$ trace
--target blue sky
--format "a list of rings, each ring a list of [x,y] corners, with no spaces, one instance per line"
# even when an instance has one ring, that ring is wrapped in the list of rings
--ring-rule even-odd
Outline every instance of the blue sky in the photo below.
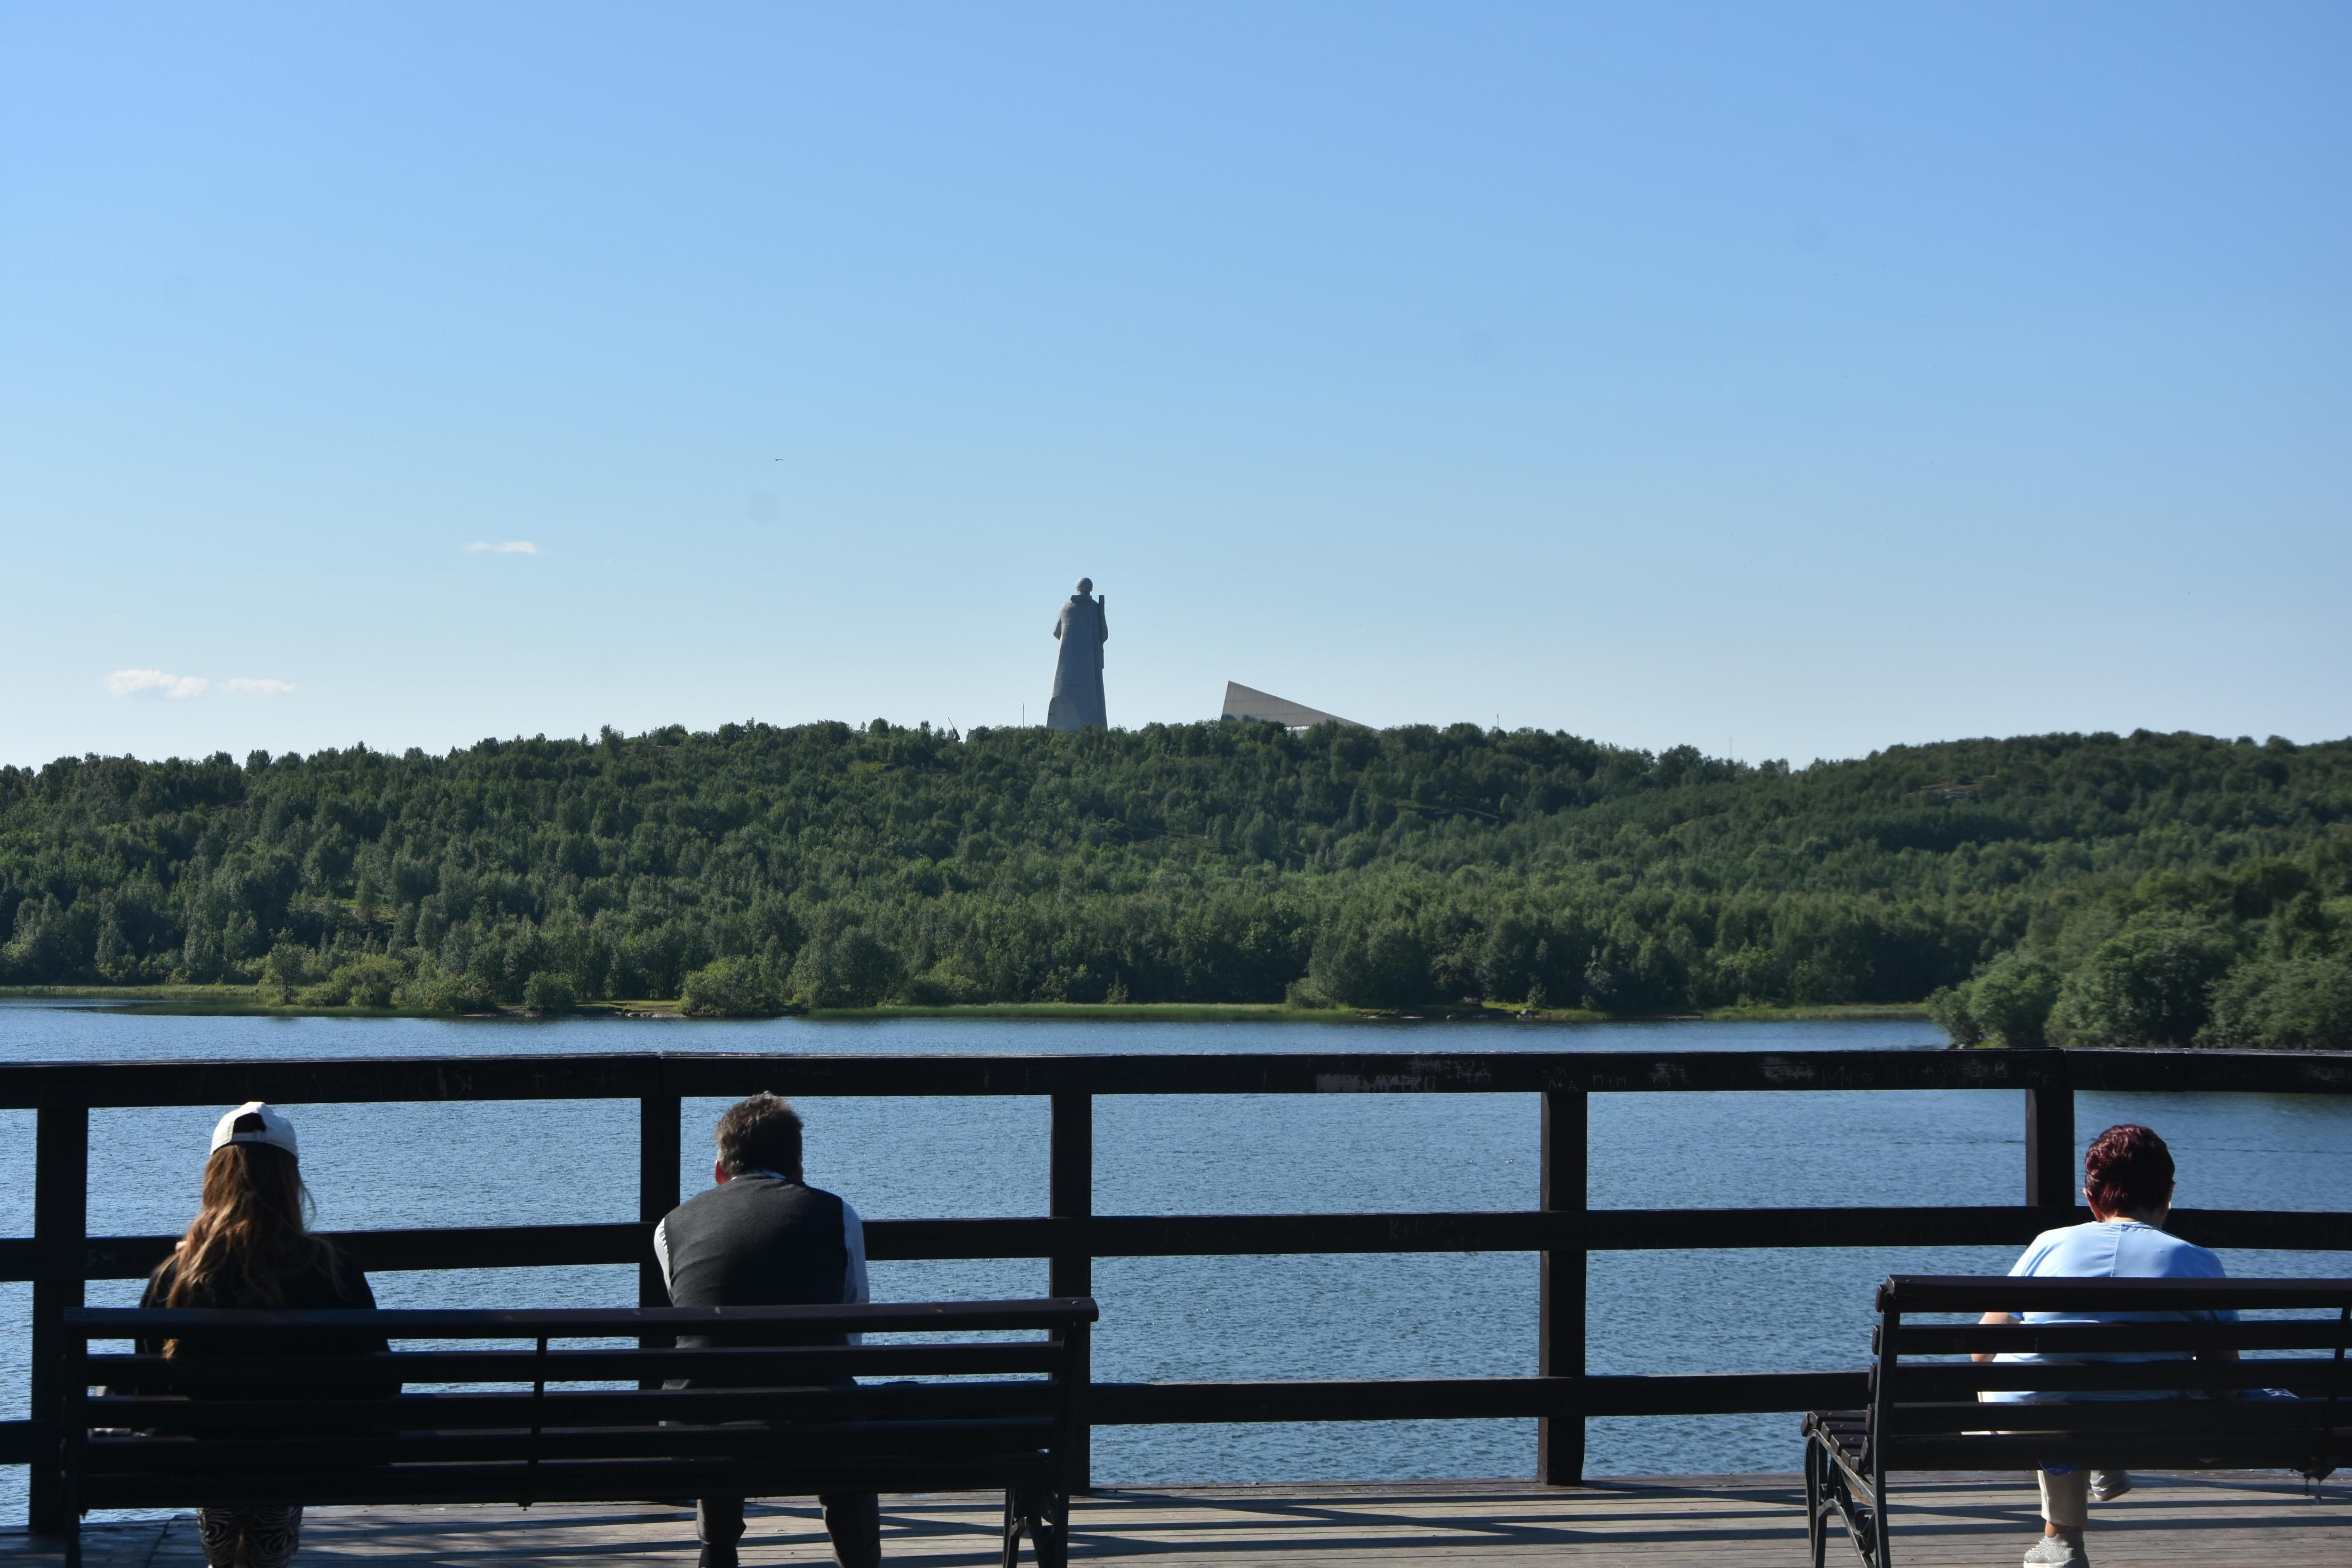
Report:
[[[1375,723],[1473,720],[1798,762],[1950,736],[2142,727],[2322,739],[2352,732],[2352,12],[2340,5],[1217,5],[13,7],[0,13],[0,573],[8,591],[0,758],[420,745],[746,718],[1008,723],[1043,716],[1055,606],[1082,572],[1108,594],[1113,722],[1213,717],[1228,678]]]

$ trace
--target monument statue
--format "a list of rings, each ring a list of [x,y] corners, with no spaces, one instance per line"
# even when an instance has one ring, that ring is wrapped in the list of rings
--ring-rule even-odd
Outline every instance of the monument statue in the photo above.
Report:
[[[1060,644],[1046,721],[1050,728],[1075,733],[1087,727],[1108,728],[1102,673],[1103,646],[1108,637],[1104,607],[1108,597],[1091,597],[1092,580],[1080,578],[1076,592],[1060,609],[1053,633]]]

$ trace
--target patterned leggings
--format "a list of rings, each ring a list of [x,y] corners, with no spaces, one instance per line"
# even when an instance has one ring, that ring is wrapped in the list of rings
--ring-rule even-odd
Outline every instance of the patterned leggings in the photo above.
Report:
[[[302,1506],[242,1505],[199,1509],[197,1516],[201,1543],[209,1568],[285,1568],[298,1551]]]

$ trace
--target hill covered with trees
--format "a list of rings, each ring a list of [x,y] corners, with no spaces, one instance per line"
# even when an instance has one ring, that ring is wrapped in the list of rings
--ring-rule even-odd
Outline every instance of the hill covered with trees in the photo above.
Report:
[[[681,994],[714,1011],[907,1001],[1281,1001],[1397,1008],[1472,997],[1627,1015],[1741,1005],[1921,1002],[1965,1040],[2352,1047],[2352,741],[2309,746],[2172,734],[2061,735],[1905,747],[1801,770],[1613,748],[1558,732],[1206,723],[1069,736],[1032,729],[945,733],[875,722],[487,742],[444,756],[352,750],[152,763],[95,756],[0,773],[0,984],[257,981],[273,1001],[456,1008]]]

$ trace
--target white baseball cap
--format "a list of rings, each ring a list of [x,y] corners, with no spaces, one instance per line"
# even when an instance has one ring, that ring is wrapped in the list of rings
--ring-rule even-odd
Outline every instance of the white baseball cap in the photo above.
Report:
[[[229,1144],[263,1144],[278,1148],[299,1159],[296,1131],[289,1118],[265,1102],[251,1100],[224,1115],[215,1126],[208,1155]],[[237,1123],[247,1117],[258,1118],[260,1127],[239,1130]]]

